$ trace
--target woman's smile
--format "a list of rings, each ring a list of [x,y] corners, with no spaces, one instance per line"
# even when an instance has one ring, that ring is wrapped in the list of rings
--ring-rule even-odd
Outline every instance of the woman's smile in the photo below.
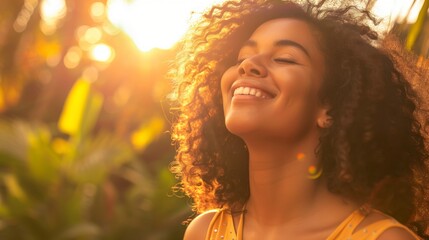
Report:
[[[275,98],[278,94],[276,88],[265,83],[268,81],[263,82],[259,80],[255,79],[241,79],[234,82],[231,87],[231,91],[229,93],[232,99],[231,101],[244,100],[270,100]]]
[[[249,87],[239,87],[234,90],[233,95],[235,97],[242,97],[247,96],[265,99],[272,98],[274,98],[273,97],[263,91],[263,90],[255,88]]]

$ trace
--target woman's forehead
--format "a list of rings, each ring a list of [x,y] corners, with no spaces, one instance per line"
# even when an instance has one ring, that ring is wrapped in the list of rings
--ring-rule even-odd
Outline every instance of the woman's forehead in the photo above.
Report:
[[[258,26],[249,39],[257,42],[260,41],[270,41],[268,40],[276,41],[284,39],[287,39],[310,45],[318,44],[312,28],[308,23],[302,20],[290,18],[280,18],[267,21]]]

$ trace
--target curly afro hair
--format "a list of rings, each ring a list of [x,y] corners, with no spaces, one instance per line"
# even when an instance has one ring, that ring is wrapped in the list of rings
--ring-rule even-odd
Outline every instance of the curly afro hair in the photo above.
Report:
[[[427,113],[423,104],[426,97],[414,88],[427,81],[427,74],[417,66],[413,56],[403,51],[401,45],[388,33],[382,37],[374,30],[379,21],[368,11],[370,2],[365,4],[360,1],[319,1],[313,4],[310,0],[298,2],[275,0],[247,0],[243,1],[227,1],[205,13],[184,40],[173,71],[176,82],[175,99],[178,111],[177,118],[173,126],[172,137],[177,146],[177,154],[171,169],[181,181],[179,188],[194,200],[194,211],[201,212],[212,208],[227,207],[233,209],[245,203],[249,196],[248,163],[248,153],[243,141],[228,131],[225,126],[220,87],[220,80],[224,71],[236,62],[236,58],[241,45],[259,25],[269,20],[279,18],[293,18],[305,21],[316,31],[321,50],[324,54],[327,71],[322,88],[319,94],[321,102],[329,104],[331,110],[327,113],[334,119],[333,125],[322,132],[316,154],[324,170],[324,176],[331,192],[341,195],[358,203],[368,203],[392,216],[424,237],[428,227],[429,185],[428,148],[426,139]]]

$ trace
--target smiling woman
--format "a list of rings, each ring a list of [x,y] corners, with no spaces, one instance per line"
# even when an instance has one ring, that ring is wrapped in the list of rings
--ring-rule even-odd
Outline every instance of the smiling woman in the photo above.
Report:
[[[176,94],[180,112],[173,127],[173,138],[178,145],[176,159],[171,168],[181,180],[182,190],[194,200],[194,210],[201,214],[191,222],[184,239],[286,239],[327,240],[342,239],[369,240],[428,239],[429,182],[428,143],[423,126],[427,126],[428,116],[421,106],[423,100],[411,86],[411,81],[427,81],[426,77],[416,68],[412,57],[406,57],[389,35],[381,39],[372,28],[379,22],[362,5],[362,1],[313,1],[263,0],[232,0],[211,9],[189,33],[178,56],[175,76],[177,80]]]

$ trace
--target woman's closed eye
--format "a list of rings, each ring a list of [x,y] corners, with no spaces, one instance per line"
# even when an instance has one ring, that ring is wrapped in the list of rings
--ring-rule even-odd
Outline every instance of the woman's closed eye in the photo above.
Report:
[[[298,64],[297,63],[295,60],[288,58],[275,58],[274,61],[280,63],[294,64]]]
[[[274,61],[276,62],[283,63],[292,64],[296,64],[298,63],[294,60],[287,58],[275,58]],[[246,61],[246,58],[240,58],[242,59],[238,59],[236,62],[237,65],[241,64],[245,59]]]

